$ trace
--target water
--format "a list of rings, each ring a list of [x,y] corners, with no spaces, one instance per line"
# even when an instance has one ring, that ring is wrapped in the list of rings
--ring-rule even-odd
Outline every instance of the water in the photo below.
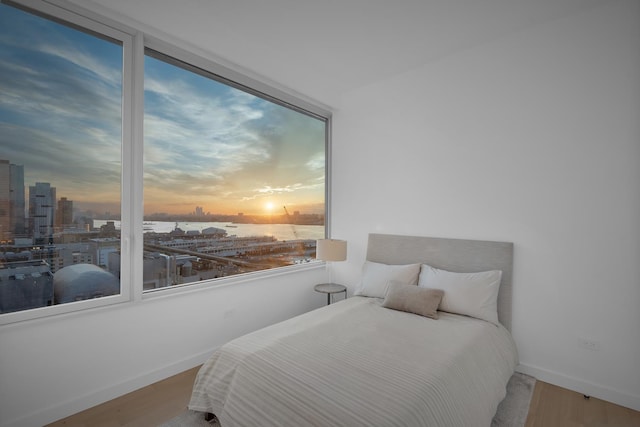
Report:
[[[228,236],[248,237],[249,236],[273,236],[278,240],[310,239],[315,240],[324,238],[325,228],[321,225],[266,224],[239,224],[227,222],[177,222],[179,228],[186,232],[187,231],[196,230],[201,231],[206,228],[213,227],[219,228],[227,231]],[[149,232],[168,233],[175,229],[176,222],[159,221],[144,221],[144,233]],[[103,225],[108,221],[95,219],[93,227],[98,228]],[[116,229],[120,229],[120,221],[113,220]]]

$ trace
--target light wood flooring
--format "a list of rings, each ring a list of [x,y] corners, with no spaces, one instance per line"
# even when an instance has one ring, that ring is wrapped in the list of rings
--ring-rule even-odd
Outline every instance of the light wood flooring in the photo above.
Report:
[[[197,367],[164,380],[48,425],[47,427],[71,426],[78,427],[106,427],[127,426],[136,427],[157,426],[171,419],[186,410],[192,387],[198,367]],[[528,419],[525,427],[599,427],[603,426],[630,427],[640,427],[640,412],[636,411],[594,398],[586,399],[580,394],[538,380],[532,397]]]
[[[640,412],[592,397],[586,400],[583,395],[545,382],[537,381],[531,401],[526,427],[598,427],[602,426],[631,427],[640,427]]]

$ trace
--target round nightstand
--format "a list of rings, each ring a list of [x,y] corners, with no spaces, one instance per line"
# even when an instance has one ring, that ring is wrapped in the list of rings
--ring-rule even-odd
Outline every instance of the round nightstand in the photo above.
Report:
[[[331,304],[332,296],[333,294],[338,293],[344,292],[345,300],[347,297],[347,290],[346,286],[340,284],[332,283],[321,283],[323,284],[318,284],[313,287],[315,291],[323,293],[327,293],[327,305]]]

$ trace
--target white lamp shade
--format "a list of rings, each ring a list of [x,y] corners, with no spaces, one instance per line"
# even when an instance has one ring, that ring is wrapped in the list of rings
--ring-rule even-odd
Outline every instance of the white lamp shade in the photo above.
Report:
[[[316,259],[326,261],[342,261],[346,260],[347,250],[347,243],[345,240],[331,239],[321,239],[317,240],[316,251]]]

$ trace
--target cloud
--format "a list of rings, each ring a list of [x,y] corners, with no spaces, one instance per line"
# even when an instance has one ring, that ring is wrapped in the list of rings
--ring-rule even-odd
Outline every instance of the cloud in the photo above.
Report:
[[[153,206],[207,206],[207,210],[251,211],[250,203],[268,195],[287,195],[290,203],[324,204],[324,122],[202,76],[147,56],[145,62],[144,166],[145,205]],[[118,45],[0,5],[0,123],[0,157],[25,166],[25,183],[50,182],[61,196],[98,203],[108,197],[118,204],[120,195],[122,112],[121,102],[122,52]]]
[[[277,193],[292,192],[313,188],[317,193],[317,200],[324,200],[324,188],[318,188],[317,182],[318,170],[324,171],[324,123],[202,76],[183,72],[166,72],[168,65],[156,59],[147,58],[146,104],[145,125],[145,170],[156,169],[163,171],[145,182],[145,188],[158,188],[158,196],[170,188],[181,189],[184,196],[203,196],[203,191],[216,191],[206,195],[221,200],[249,201],[258,198],[260,194],[253,191],[255,187],[268,188]],[[193,176],[180,180],[179,170],[198,175],[199,181],[194,181]],[[173,75],[174,79],[166,79],[166,75]]]
[[[58,195],[80,200],[99,199],[119,203],[121,166],[121,61],[108,63],[81,50],[81,45],[70,40],[56,30],[63,27],[26,14],[3,5],[0,21],[0,83],[0,157],[25,166],[25,186],[32,185],[36,182],[48,182],[58,189]],[[122,56],[121,49],[103,40],[96,41],[108,44],[100,51],[102,55]],[[76,30],[65,29],[65,33],[80,35]],[[82,33],[83,38],[92,37]]]

